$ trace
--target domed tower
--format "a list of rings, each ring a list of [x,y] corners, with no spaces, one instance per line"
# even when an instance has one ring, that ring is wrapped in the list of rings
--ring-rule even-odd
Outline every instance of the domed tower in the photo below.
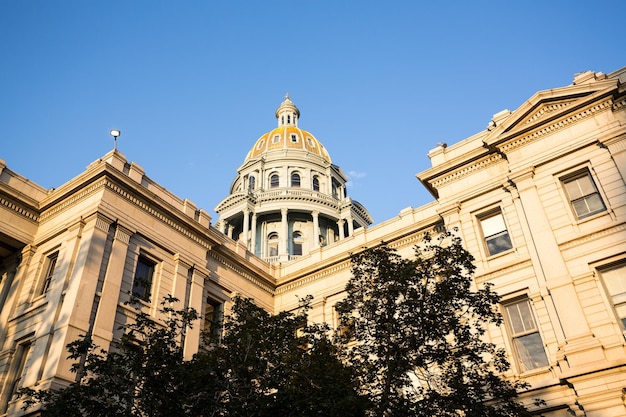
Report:
[[[217,227],[231,238],[245,243],[249,251],[271,262],[284,262],[306,254],[312,250],[328,245],[352,235],[355,229],[367,226],[373,222],[368,212],[361,204],[347,196],[346,187],[347,177],[339,167],[333,164],[324,146],[310,133],[298,127],[300,112],[287,95],[276,111],[278,126],[260,137],[248,153],[230,189],[230,194],[215,209],[219,216]]]

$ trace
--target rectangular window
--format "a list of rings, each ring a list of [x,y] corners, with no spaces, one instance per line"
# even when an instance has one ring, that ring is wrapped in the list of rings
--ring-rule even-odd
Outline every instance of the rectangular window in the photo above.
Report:
[[[223,304],[214,300],[207,298],[205,307],[204,316],[204,330],[207,335],[217,336],[221,335],[222,324],[223,314]]]
[[[626,329],[626,263],[621,263],[610,266],[600,270],[601,276],[612,300],[616,313],[625,329]]]
[[[588,170],[566,177],[562,181],[572,208],[578,220],[606,210],[606,208],[591,176]]]
[[[25,343],[20,343],[16,348],[14,357],[11,365],[8,382],[6,386],[7,390],[4,395],[4,399],[0,412],[7,412],[8,404],[13,398],[17,392],[22,386],[22,382],[31,345],[30,341]]]
[[[45,294],[49,290],[52,279],[53,274],[56,267],[58,256],[58,251],[52,254],[48,255],[45,261],[44,268],[44,273],[39,293],[39,295]]]
[[[155,266],[156,264],[144,256],[140,256],[138,260],[133,281],[132,294],[135,297],[141,300],[149,302],[150,301],[151,291],[153,280]]]
[[[510,249],[513,247],[502,213],[498,210],[497,212],[493,212],[480,218],[480,222],[487,249],[489,256],[495,255]]]
[[[523,372],[549,365],[548,361],[540,334],[539,333],[529,299],[524,299],[519,301],[510,303],[505,305],[506,319],[510,330],[513,347],[522,373]]]

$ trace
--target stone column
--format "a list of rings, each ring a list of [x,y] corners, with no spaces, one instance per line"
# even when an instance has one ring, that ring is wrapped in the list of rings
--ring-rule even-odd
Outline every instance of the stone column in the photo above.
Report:
[[[281,234],[279,244],[279,255],[288,255],[288,244],[289,240],[288,233],[288,209],[284,208],[281,211]]]
[[[319,225],[319,211],[316,210],[312,212],[313,224],[313,248],[316,248],[320,246],[319,238],[320,234]]]
[[[248,249],[249,249],[248,239],[249,223],[249,215],[250,211],[247,207],[243,212],[243,219],[242,238],[243,242],[247,250]]]
[[[348,236],[352,236],[354,232],[354,227],[353,220],[351,216],[350,216],[346,219],[348,226]]]
[[[339,219],[337,222],[338,227],[339,231],[339,238],[340,240],[344,239],[345,236],[344,227],[345,220],[343,219]]]
[[[118,223],[115,232],[115,236],[112,245],[109,261],[105,275],[104,282],[93,328],[93,337],[94,343],[106,350],[113,339],[113,335],[115,324],[115,320],[126,259],[130,238],[133,232]]]
[[[202,271],[199,267],[195,266],[191,271],[188,305],[187,306],[196,310],[200,316],[203,316],[203,312],[204,300],[203,299],[205,280],[208,276],[208,271]],[[192,324],[191,328],[187,328],[183,348],[184,359],[189,360],[197,352],[200,345],[201,331],[201,324],[198,319]]]
[[[254,211],[252,214],[251,227],[250,234],[251,232],[250,241],[250,251],[255,254],[256,252],[256,237],[257,219],[257,215]]]

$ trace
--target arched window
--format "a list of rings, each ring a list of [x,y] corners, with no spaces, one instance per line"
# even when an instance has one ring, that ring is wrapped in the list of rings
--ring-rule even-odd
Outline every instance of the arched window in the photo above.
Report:
[[[320,185],[318,176],[314,176],[313,179],[312,183],[312,187],[314,191],[319,191],[320,189]]]
[[[279,186],[279,175],[277,174],[272,174],[270,177],[270,188],[278,188]]]
[[[293,255],[300,256],[302,255],[303,240],[302,233],[298,231],[297,231],[293,233],[292,249],[293,247]]]
[[[297,173],[295,172],[291,174],[291,187],[300,187],[300,175]]]
[[[255,177],[254,176],[250,176],[249,179],[248,189],[249,191],[253,191],[255,189],[256,181]]]
[[[279,237],[277,233],[273,232],[268,235],[267,246],[267,253],[269,257],[279,256],[278,255],[278,249]]]

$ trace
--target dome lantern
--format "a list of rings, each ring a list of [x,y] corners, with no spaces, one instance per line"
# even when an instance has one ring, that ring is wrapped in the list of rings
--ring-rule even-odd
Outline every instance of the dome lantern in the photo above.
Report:
[[[285,126],[292,126],[297,127],[297,122],[300,115],[299,110],[290,99],[289,93],[287,93],[284,100],[281,104],[276,111],[276,117],[278,121],[278,127]]]

